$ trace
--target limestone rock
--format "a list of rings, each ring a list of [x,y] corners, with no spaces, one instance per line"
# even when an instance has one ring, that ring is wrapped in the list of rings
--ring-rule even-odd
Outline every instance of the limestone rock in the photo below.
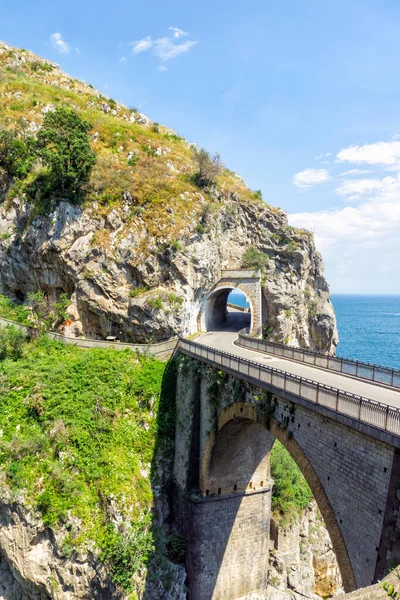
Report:
[[[221,269],[240,268],[245,249],[254,245],[269,257],[263,277],[264,312],[267,316],[266,326],[270,340],[323,351],[333,351],[337,342],[336,324],[320,257],[307,235],[289,231],[285,214],[270,207],[241,201],[236,195],[218,192],[218,214],[206,219],[203,233],[196,230],[196,221],[183,232],[176,247],[168,245],[168,239],[162,247],[146,228],[138,210],[134,221],[126,221],[133,198],[128,191],[123,199],[126,204],[113,208],[106,217],[96,209],[96,202],[84,209],[65,200],[56,205],[50,215],[32,217],[34,207],[25,200],[17,199],[0,205],[0,233],[8,233],[0,242],[0,292],[18,301],[24,300],[30,291],[45,290],[51,301],[57,300],[61,292],[66,292],[72,301],[70,308],[75,334],[99,338],[116,335],[123,341],[145,343],[150,339],[158,341],[181,334],[186,335],[196,332],[198,315],[203,301],[221,275]],[[143,293],[137,296],[130,293],[133,288],[143,289]],[[175,297],[181,298],[180,303],[170,301]],[[183,201],[190,200],[190,195],[183,195]],[[285,235],[286,244],[278,241]]]
[[[302,513],[301,518],[287,527],[282,528],[273,518],[271,526],[271,541],[273,545],[270,554],[270,567],[266,600],[319,600],[332,597],[343,593],[340,572],[329,535],[325,527],[314,499],[308,508]]]

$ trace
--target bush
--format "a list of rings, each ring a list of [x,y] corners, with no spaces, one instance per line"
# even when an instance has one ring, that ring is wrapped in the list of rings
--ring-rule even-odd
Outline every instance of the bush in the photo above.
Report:
[[[266,263],[269,259],[268,255],[262,252],[257,248],[253,246],[247,248],[243,255],[242,260],[242,267],[247,268],[257,268],[263,270]]]
[[[84,186],[88,183],[91,171],[96,161],[95,154],[91,148],[88,133],[92,126],[74,111],[60,106],[53,112],[46,113],[43,126],[37,135],[37,151],[43,162],[49,169],[48,178],[49,188],[45,191],[55,196],[64,196],[74,200],[79,197]]]
[[[0,327],[0,360],[3,360],[7,358],[14,360],[21,358],[24,344],[26,339],[24,333],[16,327],[9,325],[5,327]]]
[[[206,187],[214,184],[217,176],[221,173],[223,165],[219,154],[210,155],[210,153],[204,149],[199,149],[195,148],[193,151],[193,158],[198,170],[195,175],[194,178],[195,183],[200,187]]]

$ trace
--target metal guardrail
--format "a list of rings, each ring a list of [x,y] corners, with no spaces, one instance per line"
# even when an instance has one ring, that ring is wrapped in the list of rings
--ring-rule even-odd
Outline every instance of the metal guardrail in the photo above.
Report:
[[[400,409],[335,388],[268,366],[203,345],[195,342],[180,338],[177,350],[193,355],[200,360],[204,359],[219,367],[225,367],[237,373],[251,377],[262,383],[268,384],[296,395],[302,398],[335,411],[396,435],[400,436]]]
[[[344,374],[391,386],[396,388],[400,388],[400,370],[370,363],[318,353],[271,342],[254,337],[248,334],[247,330],[244,329],[239,332],[239,344],[247,348],[268,353],[299,362]]]

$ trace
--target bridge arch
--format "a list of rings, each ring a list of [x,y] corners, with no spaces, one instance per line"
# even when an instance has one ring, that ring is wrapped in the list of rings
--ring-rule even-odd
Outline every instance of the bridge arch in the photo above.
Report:
[[[221,278],[204,297],[200,309],[198,317],[198,331],[204,332],[217,329],[225,323],[227,319],[227,304],[229,293],[233,290],[237,289],[245,295],[246,299],[250,306],[251,319],[250,328],[251,333],[255,333],[262,323],[261,312],[261,276],[259,271],[245,270],[226,270],[221,272]]]
[[[331,539],[332,545],[337,559],[345,590],[350,591],[356,589],[356,581],[347,548],[332,506],[320,480],[304,450],[293,437],[289,437],[287,431],[273,418],[267,421],[260,414],[255,405],[245,402],[236,402],[222,410],[218,418],[217,431],[210,432],[206,441],[200,471],[200,487],[203,495],[247,492],[268,489],[268,485],[272,483],[270,477],[270,453],[276,439],[284,446],[299,468],[306,480],[316,501]]]

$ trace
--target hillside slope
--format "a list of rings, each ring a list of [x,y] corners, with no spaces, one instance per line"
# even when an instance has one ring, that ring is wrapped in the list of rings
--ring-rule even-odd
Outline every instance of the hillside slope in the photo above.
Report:
[[[218,176],[215,185],[204,188],[196,186],[194,175],[196,171],[191,144],[171,130],[152,122],[147,116],[103,96],[91,86],[65,75],[57,66],[29,52],[0,43],[0,128],[18,131],[21,137],[35,136],[42,126],[45,115],[63,104],[74,109],[91,124],[90,137],[96,160],[83,200],[77,205],[68,197],[42,205],[27,195],[24,182],[2,176],[0,215],[0,291],[14,300],[24,301],[30,291],[42,290],[55,302],[64,291],[71,300],[69,311],[75,334],[96,337],[118,334],[124,341],[140,342],[157,341],[179,334],[191,334],[197,330],[197,318],[201,304],[223,269],[241,267],[246,249],[255,248],[263,258],[263,292],[268,310],[267,329],[272,340],[333,352],[337,341],[336,324],[320,257],[309,232],[288,227],[286,213],[263,202],[259,193],[247,188],[240,177],[225,168]],[[42,168],[38,160],[24,181],[31,182]]]

